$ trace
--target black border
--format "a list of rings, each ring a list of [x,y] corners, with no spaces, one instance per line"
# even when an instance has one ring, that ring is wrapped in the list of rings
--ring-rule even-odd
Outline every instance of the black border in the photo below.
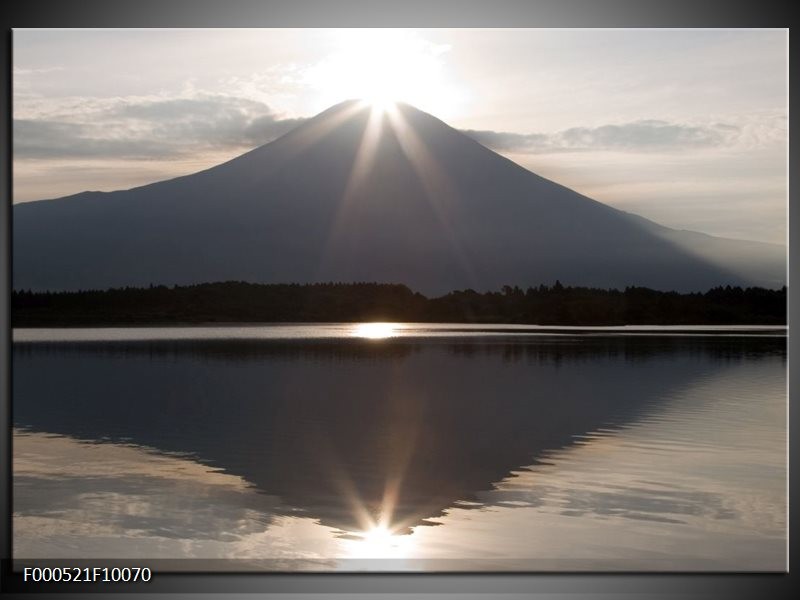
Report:
[[[11,465],[10,422],[10,349],[9,310],[11,227],[11,27],[358,27],[362,26],[423,27],[755,27],[790,28],[789,4],[780,0],[761,0],[757,3],[716,0],[472,0],[327,0],[5,0],[0,7],[2,44],[0,79],[5,87],[0,97],[0,177],[4,194],[0,214],[0,282],[4,287],[0,299],[0,380],[2,387],[0,439],[0,591],[4,594],[18,592],[60,592],[85,593],[142,592],[160,594],[175,592],[200,592],[223,595],[248,591],[307,598],[322,593],[389,595],[477,594],[484,598],[499,597],[583,597],[589,594],[631,594],[635,597],[672,597],[685,595],[727,598],[780,598],[790,596],[791,574],[352,574],[156,575],[150,583],[109,588],[110,584],[94,585],[31,586],[10,573],[10,477]],[[789,393],[794,396],[791,358],[799,351],[798,342],[789,335]],[[790,206],[796,206],[797,193],[791,185],[798,169],[789,161]],[[790,238],[789,281],[795,278],[798,268]],[[797,124],[790,121],[790,157],[797,146]],[[789,231],[800,231],[796,210],[789,213]],[[790,290],[789,315],[790,325],[798,313]],[[790,411],[790,433],[795,430],[796,411]],[[798,53],[790,46],[790,61]],[[790,77],[790,88],[797,87]]]

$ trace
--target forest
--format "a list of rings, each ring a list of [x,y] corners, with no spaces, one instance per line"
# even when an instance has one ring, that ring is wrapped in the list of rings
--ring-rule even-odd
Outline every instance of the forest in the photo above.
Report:
[[[524,288],[507,286],[497,291],[480,292],[470,289],[451,292],[440,297],[428,298],[400,284],[370,283],[259,284],[230,281],[180,286],[125,287],[101,290],[41,292],[14,290],[11,296],[11,319],[13,327],[35,327],[225,323],[389,321],[402,322],[510,323],[548,325],[749,325],[784,325],[787,317],[787,289],[721,286],[703,292],[685,293],[659,291],[641,287],[628,287],[623,290],[565,286],[558,280],[552,285]]]

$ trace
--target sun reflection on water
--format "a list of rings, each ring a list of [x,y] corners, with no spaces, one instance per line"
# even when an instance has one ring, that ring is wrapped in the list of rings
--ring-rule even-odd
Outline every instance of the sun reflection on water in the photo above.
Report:
[[[355,326],[351,335],[357,337],[371,339],[382,339],[396,336],[401,328],[400,324],[383,322],[370,322],[368,323],[362,323]]]
[[[382,525],[378,525],[363,532],[357,532],[353,534],[353,538],[345,541],[346,557],[352,559],[398,559],[408,557],[412,544],[411,535],[397,535],[390,529]]]

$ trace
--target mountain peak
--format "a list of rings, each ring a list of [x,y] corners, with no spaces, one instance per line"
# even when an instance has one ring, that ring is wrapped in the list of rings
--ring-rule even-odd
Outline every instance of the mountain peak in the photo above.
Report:
[[[343,281],[370,281],[405,284],[428,295],[460,289],[492,290],[505,285],[534,286],[559,280],[568,284],[608,288],[632,286],[691,291],[727,284],[781,286],[785,280],[785,249],[770,245],[739,242],[678,232],[606,206],[527,170],[492,151],[433,116],[404,102],[380,113],[361,100],[349,99],[329,107],[278,139],[223,164],[192,175],[111,194],[85,195],[14,205],[14,288],[70,289],[237,280],[265,283]]]

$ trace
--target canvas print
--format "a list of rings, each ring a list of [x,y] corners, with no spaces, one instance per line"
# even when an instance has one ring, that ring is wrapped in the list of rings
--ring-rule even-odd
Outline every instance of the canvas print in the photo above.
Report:
[[[89,564],[102,560],[166,571],[785,571],[787,564],[787,29],[573,29],[20,29],[13,32],[12,408],[13,428],[13,556],[21,563]]]

